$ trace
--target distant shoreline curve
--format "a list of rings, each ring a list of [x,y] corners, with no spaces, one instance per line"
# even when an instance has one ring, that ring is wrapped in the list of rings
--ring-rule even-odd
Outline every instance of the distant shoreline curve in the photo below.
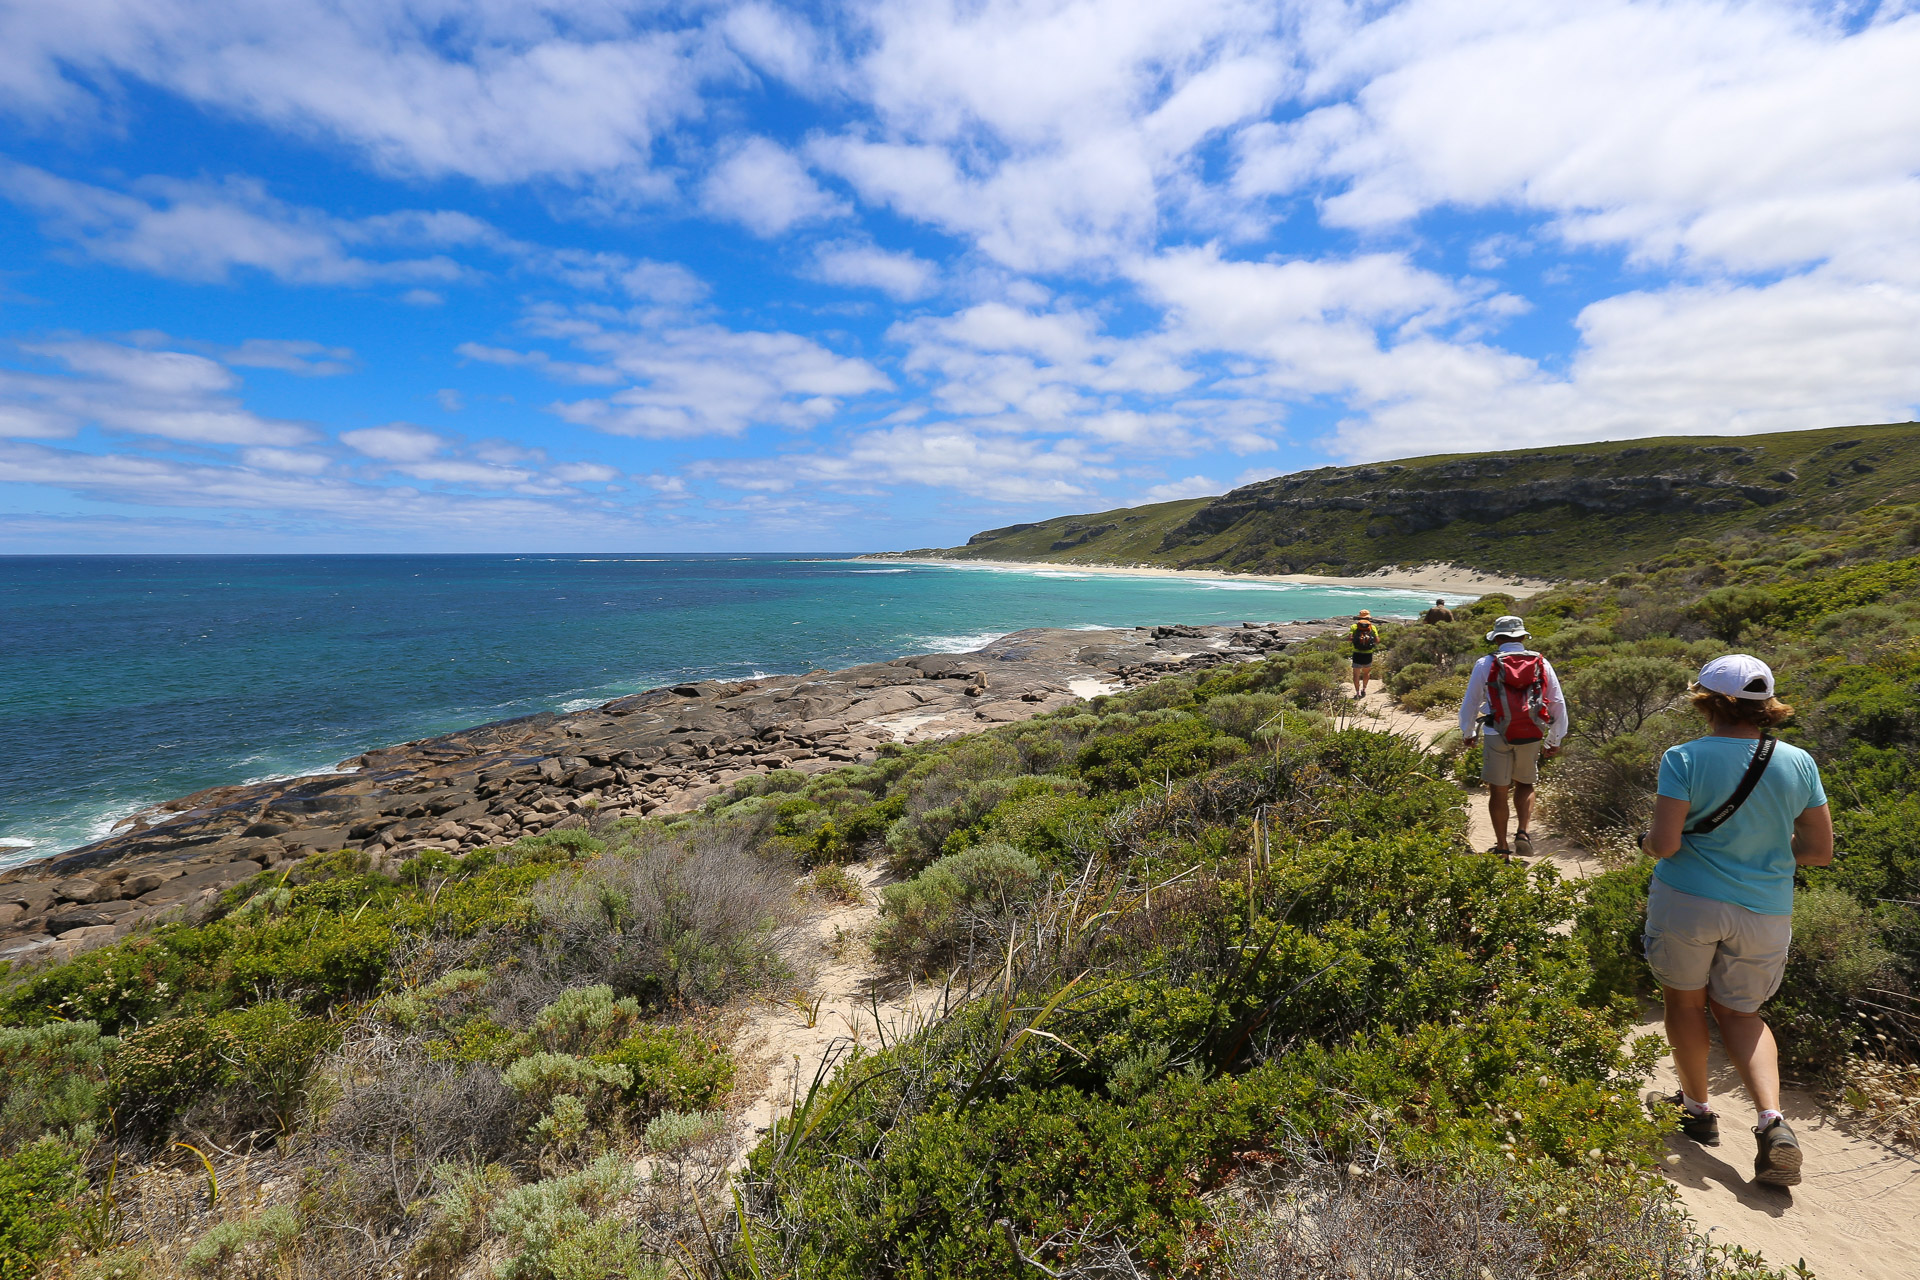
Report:
[[[1413,567],[1392,567],[1361,576],[1340,577],[1305,574],[1265,574],[1212,570],[1193,570],[1144,565],[1093,565],[1064,562],[932,557],[912,554],[868,553],[852,558],[857,562],[988,568],[1022,571],[1060,570],[1078,573],[1135,577],[1163,577],[1357,588],[1378,587],[1477,596],[1499,591],[1523,599],[1556,585],[1549,581],[1500,576],[1453,564],[1437,562]]]

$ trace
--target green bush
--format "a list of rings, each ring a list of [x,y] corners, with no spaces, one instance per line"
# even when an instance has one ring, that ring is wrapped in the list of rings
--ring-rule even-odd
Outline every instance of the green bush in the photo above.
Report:
[[[68,1138],[81,1126],[94,1120],[106,1081],[105,1059],[118,1042],[101,1036],[94,1022],[51,1022],[38,1027],[0,1027],[0,1150],[16,1150],[45,1137]]]
[[[1385,681],[1389,691],[1397,697],[1403,697],[1442,676],[1441,668],[1429,662],[1414,662],[1397,668]]]
[[[1575,924],[1574,936],[1584,948],[1593,972],[1583,997],[1589,1004],[1604,1005],[1616,998],[1658,994],[1644,960],[1639,939],[1644,932],[1645,915],[1652,861],[1643,856],[1629,866],[1612,869],[1586,881],[1583,887],[1584,904]]]
[[[507,1280],[582,1280],[610,1275],[651,1275],[635,1242],[615,1221],[602,1216],[633,1188],[634,1174],[630,1158],[611,1151],[582,1170],[505,1192],[489,1216],[490,1226],[504,1235],[511,1254],[502,1271]]]
[[[1603,742],[1620,735],[1639,731],[1650,717],[1668,708],[1688,686],[1692,673],[1687,666],[1669,659],[1632,655],[1609,656],[1569,677],[1565,683],[1572,731]]]
[[[709,1107],[723,1098],[732,1087],[736,1066],[726,1049],[694,1028],[668,1025],[642,1028],[608,1051],[595,1055],[594,1062],[627,1070],[631,1078],[624,1091],[627,1105],[642,1118],[667,1110],[692,1111]]]
[[[300,1238],[300,1225],[294,1211],[286,1205],[273,1205],[250,1217],[224,1220],[213,1225],[188,1250],[184,1259],[186,1269],[199,1276],[221,1276],[238,1264],[248,1270],[272,1271],[271,1260],[287,1254]],[[246,1266],[249,1262],[270,1264],[266,1266]]]
[[[176,1115],[193,1101],[223,1086],[230,1076],[231,1035],[204,1014],[171,1018],[127,1034],[110,1060],[108,1100],[124,1132],[151,1137],[162,1137]]]
[[[284,1001],[270,1001],[217,1016],[213,1021],[215,1031],[225,1036],[224,1053],[228,1068],[223,1079],[235,1103],[232,1122],[248,1128],[269,1128],[282,1134],[291,1130],[306,1100],[309,1080],[320,1054],[338,1044],[338,1027],[324,1019],[305,1018]]]
[[[1813,1076],[1826,1076],[1845,1061],[1847,1054],[1876,1032],[1875,1006],[1905,1004],[1899,998],[1870,993],[1904,988],[1897,956],[1888,944],[1885,916],[1836,888],[1818,888],[1797,892],[1794,903],[1793,943],[1780,993],[1770,1007],[1769,1017],[1776,1027],[1783,1066]]]
[[[595,984],[566,991],[535,1014],[531,1024],[531,1033],[536,1041],[550,1051],[580,1054],[591,1053],[623,1038],[642,1019],[639,1003],[631,998],[616,998],[611,987],[605,984]]]
[[[1459,675],[1449,675],[1425,684],[1408,692],[1399,699],[1403,705],[1413,710],[1427,712],[1435,709],[1456,710],[1465,697],[1469,678]]]
[[[1096,739],[1083,748],[1075,764],[1094,793],[1124,791],[1192,776],[1235,754],[1224,737],[1200,720],[1184,719],[1147,725],[1127,733]]]
[[[0,1157],[0,1280],[31,1280],[75,1224],[73,1202],[88,1186],[76,1154],[66,1144],[44,1139]]]
[[[539,1111],[550,1110],[556,1097],[565,1094],[595,1105],[595,1111],[604,1111],[610,1099],[621,1096],[633,1086],[633,1072],[619,1063],[599,1062],[569,1054],[540,1051],[515,1059],[503,1073],[504,1082]]]
[[[967,957],[994,932],[999,921],[1044,883],[1044,873],[1038,861],[1011,845],[994,842],[937,860],[911,880],[885,887],[875,953],[886,959],[921,969]]]

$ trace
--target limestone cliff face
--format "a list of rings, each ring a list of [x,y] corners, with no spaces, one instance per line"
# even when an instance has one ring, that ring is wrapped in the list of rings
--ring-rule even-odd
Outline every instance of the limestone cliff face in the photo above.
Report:
[[[1370,521],[1390,522],[1395,533],[1416,534],[1461,521],[1489,524],[1523,514],[1565,509],[1596,515],[1622,515],[1638,512],[1709,515],[1772,505],[1791,497],[1791,491],[1775,485],[1749,483],[1702,468],[1646,474],[1572,476],[1472,487],[1447,481],[1499,479],[1512,469],[1515,460],[1496,458],[1429,469],[1429,482],[1410,486],[1396,483],[1410,469],[1393,466],[1302,473],[1242,487],[1212,501],[1163,536],[1163,551],[1214,537],[1260,514],[1359,513]],[[1600,464],[1600,458],[1575,460]]]

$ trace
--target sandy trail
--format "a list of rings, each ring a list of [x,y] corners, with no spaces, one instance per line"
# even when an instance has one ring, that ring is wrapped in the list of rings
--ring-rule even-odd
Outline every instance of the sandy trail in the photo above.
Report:
[[[778,997],[751,1005],[736,1035],[733,1052],[742,1069],[735,1124],[745,1144],[742,1154],[807,1091],[824,1059],[857,1044],[870,1051],[918,1029],[940,1002],[938,987],[897,987],[886,980],[872,961],[867,939],[878,916],[880,884],[887,880],[884,870],[873,864],[851,864],[844,869],[862,886],[860,902],[810,908],[788,952],[798,971],[796,984]]]
[[[1677,1134],[1669,1136],[1666,1170],[1701,1231],[1760,1253],[1775,1267],[1802,1261],[1822,1280],[1913,1280],[1920,1275],[1920,1156],[1848,1131],[1805,1090],[1783,1089],[1782,1108],[1806,1152],[1805,1181],[1795,1189],[1774,1188],[1750,1181],[1754,1144],[1749,1127],[1755,1117],[1736,1073],[1715,1039],[1710,1058],[1712,1095],[1722,1115],[1722,1144],[1708,1149]],[[1430,743],[1457,723],[1451,707],[1438,719],[1396,708],[1377,687],[1363,703],[1348,703],[1358,720]],[[1573,841],[1557,837],[1538,816],[1532,822],[1536,853],[1530,864],[1551,861],[1563,876],[1586,877],[1603,870],[1599,861]],[[1468,789],[1469,836],[1475,849],[1489,849],[1495,844],[1482,785]],[[1645,1094],[1669,1095],[1679,1087],[1671,1055],[1658,1062]],[[1660,1008],[1649,1003],[1636,1034],[1661,1031]]]

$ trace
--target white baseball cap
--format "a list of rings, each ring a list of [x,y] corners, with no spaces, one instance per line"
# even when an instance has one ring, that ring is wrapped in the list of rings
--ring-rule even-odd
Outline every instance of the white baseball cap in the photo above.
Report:
[[[1496,621],[1493,629],[1487,635],[1487,640],[1491,641],[1501,637],[1527,637],[1529,633],[1523,620],[1516,616],[1500,616]]]
[[[1760,701],[1773,697],[1775,690],[1774,676],[1767,664],[1755,657],[1745,654],[1730,654],[1711,660],[1701,669],[1696,683],[1701,688],[1730,697]]]

